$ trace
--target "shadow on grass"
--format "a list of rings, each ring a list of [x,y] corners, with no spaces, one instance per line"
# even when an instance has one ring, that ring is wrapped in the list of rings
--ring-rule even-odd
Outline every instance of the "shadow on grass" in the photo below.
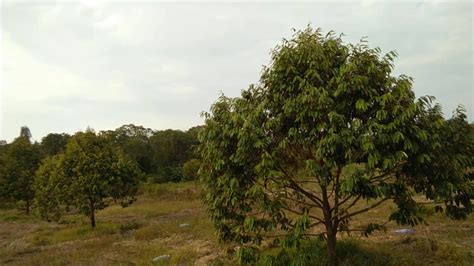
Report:
[[[326,247],[324,241],[314,240],[303,242],[299,248],[277,248],[265,251],[260,257],[256,265],[270,265],[274,266],[287,265],[328,265],[328,258],[326,254]],[[368,249],[360,246],[356,241],[350,239],[338,240],[337,250],[339,265],[392,265],[396,264],[393,257],[387,252],[376,249]]]

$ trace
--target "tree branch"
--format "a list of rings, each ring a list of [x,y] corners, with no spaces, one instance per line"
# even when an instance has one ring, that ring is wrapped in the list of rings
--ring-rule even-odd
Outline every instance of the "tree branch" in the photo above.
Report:
[[[344,220],[358,214],[365,212],[374,208],[378,206],[390,198],[383,198],[383,199],[376,203],[372,205],[362,209],[346,215],[341,217],[341,220]]]
[[[307,191],[298,185],[291,177],[282,167],[278,167],[281,172],[286,176],[287,180],[289,180],[290,184],[290,188],[295,189],[293,190],[301,192],[304,195],[310,199],[315,203],[321,208],[322,208],[323,201],[318,197]]]
[[[299,212],[295,210],[285,207],[282,206],[281,208],[290,212],[300,215],[304,215],[306,213],[302,212]],[[315,216],[311,215],[308,212],[308,217],[309,217],[318,221],[322,223],[323,223],[323,220]]]
[[[342,205],[354,196],[350,195],[348,196],[341,201],[340,200],[339,205]],[[334,207],[330,210],[332,211],[334,208]]]
[[[343,209],[343,211],[347,211],[348,210],[356,204],[356,201],[357,203],[360,199],[362,195],[358,195],[348,206]],[[337,213],[335,216],[343,215],[341,214],[344,212],[339,212],[341,213]],[[348,199],[351,197],[346,198]],[[343,204],[342,202],[341,205]],[[341,220],[343,220],[342,218]]]
[[[320,208],[320,206],[311,204],[305,201],[302,201],[288,197],[283,195],[278,195],[281,197],[287,200],[290,200],[299,204],[303,204],[309,206],[309,207]]]

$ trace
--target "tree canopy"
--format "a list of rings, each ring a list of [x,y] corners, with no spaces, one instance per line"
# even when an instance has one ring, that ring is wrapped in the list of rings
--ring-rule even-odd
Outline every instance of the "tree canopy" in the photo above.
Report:
[[[127,157],[121,150],[113,146],[111,141],[103,136],[97,136],[92,130],[81,133],[77,133],[68,143],[64,152],[53,157],[46,158],[37,172],[35,187],[37,191],[37,200],[40,209],[40,213],[44,218],[51,219],[59,217],[62,204],[76,207],[82,213],[90,217],[91,228],[96,227],[95,211],[105,208],[108,204],[108,198],[119,200],[122,205],[126,206],[134,201],[138,183],[141,175],[136,162]]]
[[[44,156],[53,156],[63,151],[68,141],[71,137],[69,134],[62,133],[62,134],[55,133],[51,133],[42,138],[41,143],[41,149]]]
[[[221,95],[205,116],[205,125],[200,135],[201,176],[207,192],[205,200],[211,217],[223,240],[235,241],[245,246],[260,244],[263,239],[270,238],[283,245],[297,245],[302,238],[321,236],[326,239],[328,254],[332,264],[337,264],[335,249],[337,232],[351,231],[350,222],[354,216],[377,207],[390,200],[397,206],[389,219],[402,224],[416,225],[422,218],[422,208],[414,199],[415,193],[420,193],[436,203],[437,211],[445,211],[452,218],[462,218],[471,212],[473,152],[473,134],[463,110],[459,109],[451,120],[443,119],[440,106],[433,103],[433,97],[415,98],[410,76],[393,76],[395,52],[382,55],[380,48],[370,48],[365,40],[357,44],[347,44],[332,32],[325,34],[309,27],[296,33],[292,39],[285,40],[272,51],[270,65],[263,70],[260,82],[242,91],[241,97],[231,98]],[[367,234],[383,225],[369,224],[363,232]]]
[[[169,181],[176,182],[183,180],[184,176],[182,167],[185,162],[195,157],[193,147],[198,144],[197,137],[197,133],[201,127],[193,127],[186,131],[168,129],[166,130],[153,130],[132,124],[128,124],[113,130],[104,131],[100,133],[109,138],[128,155],[137,162],[141,170],[149,176],[149,181],[156,182],[165,182]]]
[[[183,171],[182,167],[185,162],[195,157],[193,153],[193,146],[198,145],[197,134],[198,129],[193,128],[186,132],[178,130],[171,130],[171,129],[155,132],[150,138],[150,144],[154,152],[154,160],[156,163],[156,172],[160,179],[165,178],[170,181],[176,182],[183,179]]]

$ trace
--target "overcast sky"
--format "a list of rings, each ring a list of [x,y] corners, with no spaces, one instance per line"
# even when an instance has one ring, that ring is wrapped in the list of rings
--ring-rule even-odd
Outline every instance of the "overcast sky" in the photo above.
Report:
[[[332,30],[346,35],[344,41],[355,42],[366,35],[371,46],[379,46],[383,52],[396,50],[399,56],[395,63],[397,74],[406,74],[414,78],[414,89],[417,96],[432,95],[440,101],[447,118],[458,104],[466,105],[471,122],[474,118],[473,71],[473,5],[471,1],[442,3],[438,1],[416,2],[388,2],[368,1],[362,2],[270,3],[216,3],[102,2],[92,1],[70,2],[1,2],[1,53],[0,138],[10,141],[19,134],[21,126],[27,125],[37,141],[50,132],[73,133],[89,126],[97,130],[110,129],[129,123],[157,129],[185,129],[202,123],[200,112],[209,109],[220,91],[229,96],[237,96],[252,83],[257,82],[263,65],[269,63],[269,51],[283,39],[291,37],[293,28],[302,29],[309,23],[326,31]]]

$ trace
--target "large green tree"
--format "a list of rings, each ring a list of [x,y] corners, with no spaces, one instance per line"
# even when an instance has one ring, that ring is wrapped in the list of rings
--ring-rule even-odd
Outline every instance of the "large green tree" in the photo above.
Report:
[[[112,144],[109,138],[96,134],[90,131],[76,133],[69,141],[63,154],[45,159],[37,173],[35,188],[37,192],[37,201],[40,213],[45,218],[50,219],[59,218],[61,205],[74,206],[82,213],[89,216],[92,229],[96,227],[95,212],[106,207],[110,198],[126,206],[134,201],[138,183],[141,175],[137,164]]]
[[[422,219],[420,205],[412,198],[418,191],[434,202],[437,210],[445,210],[450,217],[461,218],[471,212],[473,152],[473,132],[461,110],[449,121],[444,121],[439,105],[432,105],[432,98],[426,97],[416,100],[412,88],[412,79],[403,75],[397,77],[392,74],[395,53],[391,52],[383,56],[378,48],[370,49],[365,41],[354,45],[345,43],[332,33],[325,35],[309,27],[303,31],[298,31],[291,40],[284,40],[272,53],[270,65],[264,69],[259,83],[242,92],[242,96],[237,98],[219,97],[205,116],[205,126],[200,134],[201,176],[207,193],[205,198],[211,217],[222,239],[239,242],[244,245],[259,244],[266,238],[274,238],[283,245],[294,245],[304,238],[322,236],[326,239],[328,256],[331,264],[337,264],[336,247],[336,233],[351,230],[350,221],[355,216],[375,208],[387,201],[392,201],[397,207],[389,218],[399,223],[415,225]],[[369,233],[382,225],[369,224],[363,233]]]
[[[26,127],[22,127],[20,134],[11,144],[5,144],[2,148],[2,152],[0,155],[0,197],[10,201],[22,201],[25,203],[26,213],[29,214],[32,201],[34,197],[34,191],[32,186],[35,172],[41,159],[41,154],[37,143],[32,143],[30,139],[31,135],[30,130]]]

